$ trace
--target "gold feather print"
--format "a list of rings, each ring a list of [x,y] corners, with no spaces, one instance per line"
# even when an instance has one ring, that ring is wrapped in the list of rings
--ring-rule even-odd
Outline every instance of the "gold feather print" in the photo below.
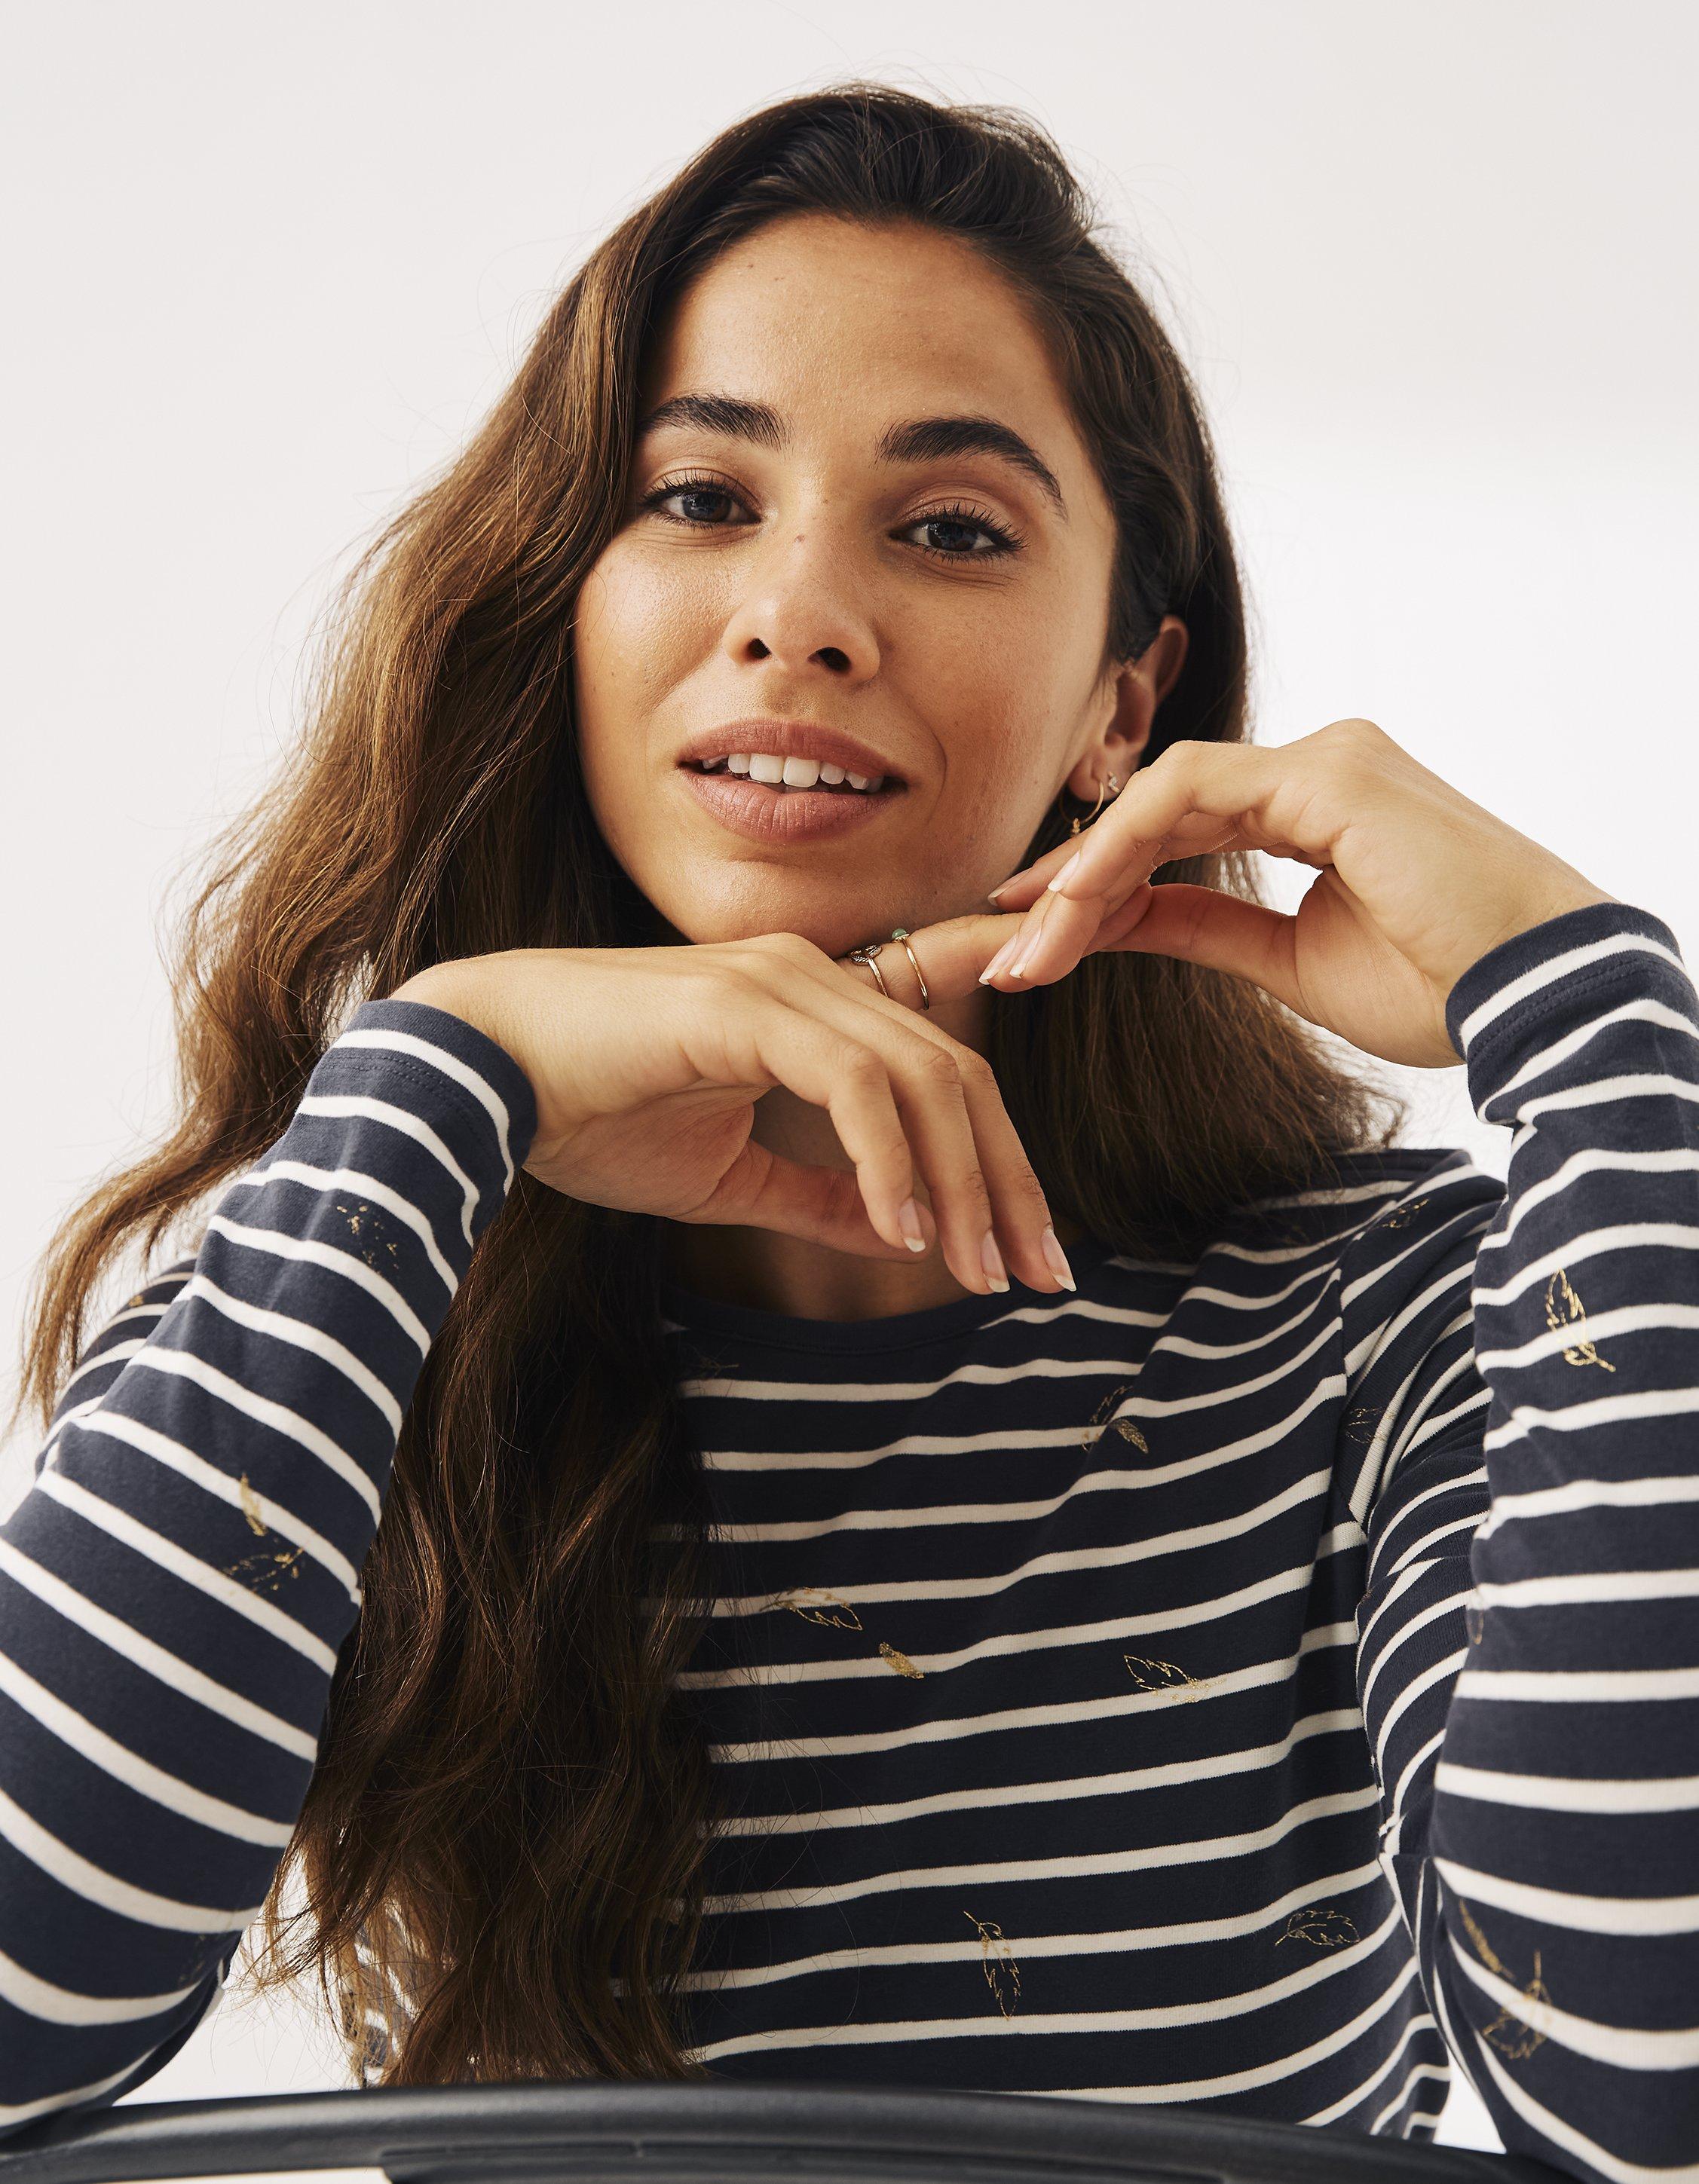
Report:
[[[878,1649],[880,1654],[895,1672],[906,1677],[918,1680],[922,1678],[925,1673],[917,1668],[905,1653],[885,1641],[881,1641]]]
[[[1546,1314],[1548,1324],[1554,1331],[1585,1319],[1585,1310],[1564,1270],[1560,1268],[1552,1277],[1546,1290]],[[1598,1355],[1591,1340],[1584,1338],[1573,1346],[1563,1348],[1563,1359],[1573,1365],[1595,1364],[1613,1373],[1616,1368]]]
[[[1352,1919],[1335,1908],[1312,1906],[1291,1913],[1283,1932],[1277,1938],[1276,1946],[1293,1939],[1304,1940],[1320,1948],[1330,1948],[1356,1942],[1360,1937]]]
[[[820,1587],[795,1587],[774,1596],[768,1603],[769,1607],[790,1609],[804,1619],[822,1626],[861,1630],[863,1627],[852,1605]]]
[[[1164,1690],[1178,1691],[1189,1698],[1205,1688],[1204,1683],[1171,1662],[1123,1654],[1123,1660],[1134,1682],[1142,1689],[1151,1691]]]
[[[1506,2007],[1481,2035],[1509,2059],[1522,2060],[1532,2055],[1547,2037]],[[1470,1938],[1486,1968],[1512,1986],[1519,1984],[1494,1952],[1466,1903],[1458,1897],[1459,1912]],[[1551,2003],[1551,1996],[1541,1978],[1541,1953],[1535,1951],[1532,1979],[1519,1990],[1524,1999],[1539,2003]]]
[[[1005,2018],[1013,2017],[1018,1999],[1021,1982],[1019,1970],[1000,1925],[979,1920],[966,1910],[964,1914],[978,1929],[982,1946],[982,1966],[987,1983]]]

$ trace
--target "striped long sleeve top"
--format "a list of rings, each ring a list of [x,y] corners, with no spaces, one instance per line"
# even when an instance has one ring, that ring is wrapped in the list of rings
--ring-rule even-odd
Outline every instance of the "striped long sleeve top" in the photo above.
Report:
[[[1446,1017],[1478,1114],[1512,1132],[1504,1184],[1454,1149],[1356,1153],[1339,1180],[1253,1206],[1185,1265],[1076,1246],[1077,1293],[992,1295],[869,1322],[808,1322],[667,1287],[664,1319],[714,1518],[714,1609],[690,1668],[724,1788],[703,1943],[688,1987],[692,2053],[725,2077],[900,2083],[1165,2103],[1418,2138],[1431,2134],[1454,2061],[1478,2087],[1507,2146],[1611,2184],[1699,2167],[1699,1000],[1668,926],[1641,907],[1610,902],[1564,913],[1493,949],[1457,983]],[[0,1543],[0,2131],[116,2098],[160,2068],[212,2005],[292,1832],[419,1365],[535,1131],[532,1090],[510,1054],[447,1012],[391,999],[365,1004],[324,1056],[282,1136],[220,1196],[196,1253],[161,1271],[86,1346]]]

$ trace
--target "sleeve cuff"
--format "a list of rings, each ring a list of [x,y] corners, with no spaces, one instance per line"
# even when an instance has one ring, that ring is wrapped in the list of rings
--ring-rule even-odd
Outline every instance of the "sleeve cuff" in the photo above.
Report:
[[[1446,1002],[1446,1022],[1451,1043],[1468,1067],[1470,1094],[1478,1113],[1517,1076],[1525,1063],[1567,1031],[1586,1024],[1616,1000],[1639,995],[1656,997],[1699,1028],[1699,1000],[1674,933],[1665,922],[1643,907],[1613,900],[1568,911],[1509,938],[1482,956],[1457,979]]]
[[[402,1072],[412,1084],[415,1104],[421,1094],[442,1112],[471,1156],[487,1167],[494,1151],[502,1197],[530,1152],[538,1121],[534,1094],[525,1072],[503,1045],[454,1013],[417,1000],[386,998],[363,1002],[322,1057],[315,1072],[315,1088],[320,1077],[333,1078],[352,1067],[362,1071],[372,1065]]]

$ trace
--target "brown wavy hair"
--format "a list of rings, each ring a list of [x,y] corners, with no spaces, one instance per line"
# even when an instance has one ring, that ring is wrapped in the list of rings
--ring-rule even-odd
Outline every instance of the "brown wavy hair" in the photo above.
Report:
[[[50,1407],[80,1349],[92,1290],[120,1245],[149,1250],[282,1134],[317,1059],[355,1006],[437,961],[513,948],[645,945],[656,918],[601,839],[580,778],[568,676],[575,604],[582,579],[626,518],[637,394],[652,331],[691,278],[760,226],[795,212],[922,225],[962,240],[1002,272],[1046,334],[1118,528],[1105,662],[1136,658],[1170,610],[1188,627],[1189,654],[1145,756],[1176,738],[1241,741],[1248,733],[1245,611],[1211,440],[1186,366],[1116,254],[1053,138],[1017,109],[952,104],[859,79],[771,104],[728,127],[596,246],[548,312],[513,381],[464,449],[382,527],[333,598],[314,646],[304,733],[280,782],[213,843],[181,922],[174,967],[181,1117],[158,1147],[99,1185],[60,1228],[39,1270],[20,1399]],[[705,1735],[672,1680],[694,1649],[705,1609],[699,1476],[660,1328],[662,1229],[655,1218],[570,1201],[522,1174],[481,1245],[428,1357],[404,1423],[356,1624],[341,1653],[310,1790],[261,1920],[265,1985],[315,1972],[358,2059],[365,2008],[384,2014],[389,1974],[414,1987],[415,2012],[366,2075],[395,2085],[528,2077],[700,2077],[681,2012],[703,1916],[705,1840],[718,1808]],[[1250,982],[1136,951],[1089,957],[1058,984],[991,1000],[989,1060],[1050,1204],[1128,1255],[1190,1258],[1258,1197],[1337,1178],[1337,1155],[1393,1141],[1404,1103],[1332,1059],[1314,1030]],[[1251,860],[1240,851],[1175,861],[1162,873],[1260,898]],[[1054,806],[1027,851],[1037,856],[1067,830]]]

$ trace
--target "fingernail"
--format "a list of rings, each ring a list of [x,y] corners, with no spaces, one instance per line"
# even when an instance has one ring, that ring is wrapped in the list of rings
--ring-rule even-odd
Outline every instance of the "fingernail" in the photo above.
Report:
[[[1078,863],[1083,852],[1076,850],[1047,884],[1047,892],[1059,892]]]
[[[909,1247],[917,1252],[926,1250],[925,1238],[916,1201],[910,1196],[899,1210],[899,1226]]]
[[[1024,979],[1043,936],[1041,932],[1033,936],[1021,955],[1019,960],[1008,967],[1008,974],[1013,978]]]
[[[1041,1239],[1041,1246],[1047,1263],[1057,1279],[1070,1290],[1077,1290],[1077,1285],[1066,1256],[1056,1235],[1052,1226],[1046,1226]]]
[[[1004,967],[1011,950],[1020,940],[1021,935],[1019,931],[1006,941],[981,973],[978,983],[986,984]]]
[[[1001,894],[1011,883],[1005,882],[990,892],[986,899],[992,903],[997,902]]]
[[[982,1245],[982,1262],[989,1285],[994,1291],[1005,1292],[1010,1286],[1005,1268],[994,1239],[994,1232],[989,1229],[985,1232]]]

